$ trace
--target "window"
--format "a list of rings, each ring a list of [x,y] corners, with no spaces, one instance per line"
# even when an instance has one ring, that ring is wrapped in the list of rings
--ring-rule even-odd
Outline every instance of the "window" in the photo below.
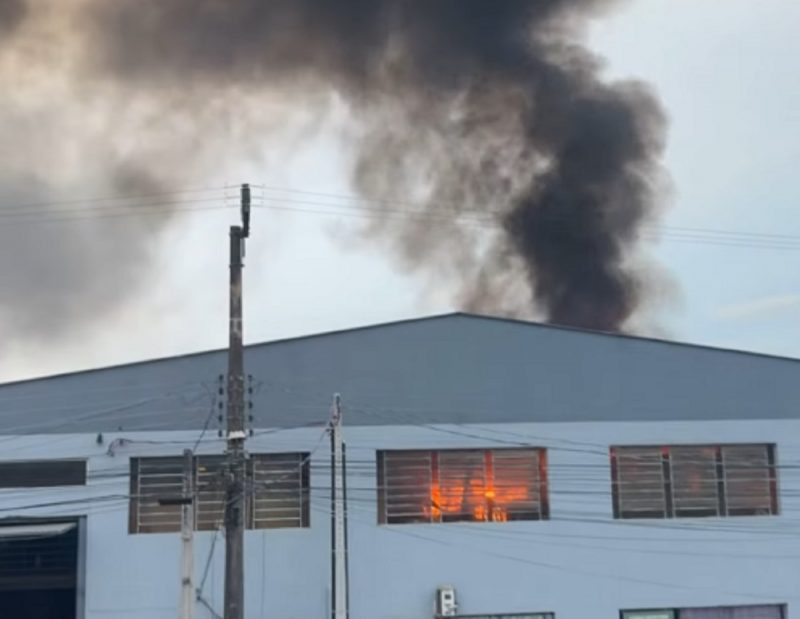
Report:
[[[86,460],[47,460],[45,461],[30,461],[0,462],[0,488],[52,487],[57,486],[74,486],[86,484]]]
[[[611,460],[613,506],[615,518],[649,518],[770,515],[778,513],[776,475],[774,445],[754,444],[735,444],[731,445],[694,445],[639,447],[611,447]]]
[[[554,619],[554,613],[523,613],[521,614],[513,613],[511,614],[474,615],[456,615],[457,619]]]
[[[214,531],[220,528],[224,521],[225,492],[224,477],[226,457],[222,456],[197,456],[195,460],[195,529],[202,531]],[[178,531],[180,528],[180,506],[177,510],[178,522]],[[182,467],[181,458],[176,458],[178,465]],[[180,497],[180,489],[176,495]]]
[[[256,529],[309,526],[309,455],[304,453],[251,454],[246,463],[246,487],[245,504],[247,528]],[[180,530],[181,518],[181,506],[176,504],[162,504],[163,499],[181,497],[183,489],[183,457],[178,457],[131,458],[130,533],[176,532]],[[225,460],[224,456],[199,456],[194,458],[195,494],[195,530],[215,530],[222,525],[224,516],[225,494],[224,482]]]
[[[547,494],[546,453],[544,449],[520,448],[484,450],[430,450],[378,451],[378,482],[379,522],[383,524],[418,523],[469,521],[473,522],[547,519],[549,515]]]
[[[748,605],[744,606],[730,606],[672,609],[625,610],[620,612],[620,619],[786,619],[785,605]]]
[[[291,527],[309,527],[309,477],[310,473],[308,463],[309,454],[299,453],[287,453],[285,454],[253,455],[250,460],[250,473],[254,489],[248,510],[249,528],[257,529]]]

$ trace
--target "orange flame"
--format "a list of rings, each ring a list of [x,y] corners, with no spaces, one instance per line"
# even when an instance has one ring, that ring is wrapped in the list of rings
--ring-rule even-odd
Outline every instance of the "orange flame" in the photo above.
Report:
[[[447,515],[471,513],[473,521],[483,521],[504,522],[508,520],[508,508],[515,503],[530,501],[530,489],[525,486],[513,486],[498,488],[491,486],[487,487],[479,480],[471,480],[467,483],[450,482],[442,487],[439,483],[434,483],[431,488],[431,506],[425,510],[426,515],[436,521]]]

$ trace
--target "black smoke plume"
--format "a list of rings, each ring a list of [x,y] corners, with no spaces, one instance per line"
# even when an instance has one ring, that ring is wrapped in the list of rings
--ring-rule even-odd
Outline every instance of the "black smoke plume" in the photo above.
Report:
[[[383,244],[408,269],[428,274],[432,289],[457,287],[457,302],[469,309],[517,314],[538,313],[551,322],[605,330],[621,330],[637,308],[643,285],[634,261],[640,230],[657,211],[666,120],[656,99],[643,83],[603,81],[600,61],[580,43],[589,19],[618,3],[608,0],[96,0],[74,6],[81,25],[80,70],[83,79],[104,79],[126,92],[148,92],[167,109],[178,105],[187,117],[206,115],[208,102],[227,97],[232,107],[243,94],[279,92],[289,101],[317,102],[323,108],[333,96],[346,104],[352,121],[350,135],[355,153],[352,184],[366,199],[386,206],[363,231],[366,238]]]

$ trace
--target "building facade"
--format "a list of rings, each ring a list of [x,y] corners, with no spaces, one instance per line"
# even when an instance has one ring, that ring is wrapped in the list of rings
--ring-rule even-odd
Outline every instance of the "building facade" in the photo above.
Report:
[[[277,619],[314,619],[329,616],[331,563],[331,464],[326,430],[333,393],[341,393],[347,464],[350,618],[354,619],[421,619],[433,617],[438,595],[455,597],[455,616],[638,619],[800,619],[800,361],[462,314],[455,314],[249,346],[245,353],[251,408],[245,537],[246,617]],[[16,608],[15,616],[93,619],[131,616],[156,619],[176,618],[180,592],[180,509],[157,499],[181,493],[183,449],[194,449],[194,479],[197,486],[194,549],[198,619],[222,614],[224,547],[220,474],[225,394],[219,379],[225,371],[225,350],[0,385],[0,608]]]

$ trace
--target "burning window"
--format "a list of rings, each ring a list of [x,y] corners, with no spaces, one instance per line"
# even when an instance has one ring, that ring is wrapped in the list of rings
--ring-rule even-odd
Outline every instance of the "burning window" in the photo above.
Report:
[[[774,445],[747,444],[743,445],[700,445],[637,447],[611,447],[613,505],[615,518],[648,518],[769,515],[778,513]]]
[[[247,490],[245,497],[246,527],[254,529],[309,526],[309,470],[308,453],[286,453],[282,454],[251,454],[246,464]],[[178,457],[131,458],[130,532],[135,533],[174,532],[180,531],[181,507],[173,502],[164,503],[163,499],[173,499],[183,494],[183,457]],[[223,524],[225,497],[224,479],[225,461],[224,456],[199,456],[194,458],[195,511],[195,530],[215,530]]]
[[[544,449],[533,448],[488,450],[388,451],[378,452],[379,520],[381,524],[470,521],[474,522],[547,519],[549,514],[547,496],[546,453]]]

